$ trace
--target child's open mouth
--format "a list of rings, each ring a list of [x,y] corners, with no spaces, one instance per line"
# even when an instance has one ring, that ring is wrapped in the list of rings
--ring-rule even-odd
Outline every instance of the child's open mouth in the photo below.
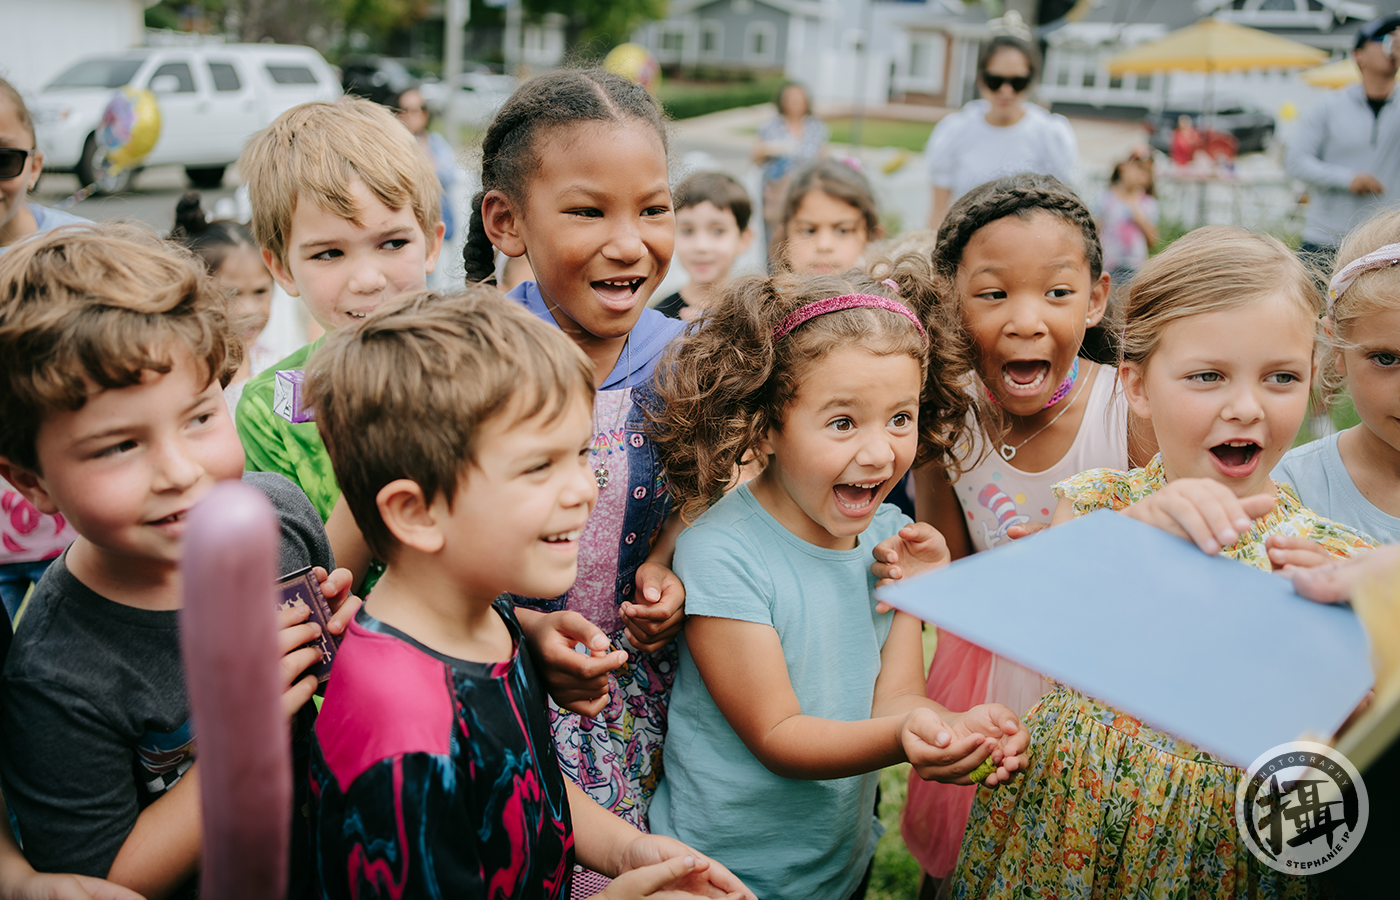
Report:
[[[607,306],[624,311],[631,308],[638,289],[645,283],[646,279],[641,277],[592,281],[591,286],[602,302]]]
[[[1253,473],[1262,452],[1262,447],[1253,441],[1238,440],[1225,442],[1212,447],[1210,451],[1223,474],[1232,477],[1244,477]]]
[[[578,541],[582,533],[582,529],[576,529],[571,531],[550,535],[543,537],[544,542],[552,544],[566,544]]]
[[[1039,393],[1050,373],[1050,363],[1046,360],[1013,360],[1005,363],[1002,368],[1002,379],[1004,387],[1009,394],[1016,397],[1029,397]]]
[[[853,517],[860,517],[869,513],[877,504],[880,489],[885,482],[859,484],[839,484],[834,487],[834,493],[838,509],[844,513]]]
[[[186,518],[186,513],[181,511],[159,519],[148,522],[149,525],[158,527],[163,526],[167,526],[182,522]]]

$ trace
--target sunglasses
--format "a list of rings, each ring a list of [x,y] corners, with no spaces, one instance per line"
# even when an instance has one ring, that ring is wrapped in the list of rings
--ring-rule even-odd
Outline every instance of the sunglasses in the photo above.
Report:
[[[984,71],[981,76],[983,82],[990,91],[995,93],[1005,84],[1010,84],[1014,92],[1019,93],[1025,91],[1031,83],[1030,75],[1009,77],[994,75]]]
[[[0,180],[7,180],[18,176],[24,169],[27,157],[35,151],[15,148],[0,148]]]

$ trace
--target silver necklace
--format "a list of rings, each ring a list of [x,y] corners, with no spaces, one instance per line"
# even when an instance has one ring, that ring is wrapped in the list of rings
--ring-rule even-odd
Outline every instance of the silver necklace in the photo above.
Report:
[[[1010,462],[1016,455],[1019,450],[1050,427],[1073,406],[1082,390],[1082,383],[1077,385],[1074,394],[1059,412],[1045,425],[1019,443],[1013,446],[1003,441],[998,448],[998,453],[1005,461]]]
[[[604,444],[605,456],[595,449],[591,457],[592,469],[598,488],[606,487],[611,474],[605,462],[612,454],[611,438],[618,428],[628,399],[627,393],[630,389],[630,381],[632,370],[632,361],[629,335],[625,343],[627,358],[627,374],[622,396],[619,401],[618,409],[612,427],[604,436]],[[598,428],[595,410],[592,420],[595,436],[595,447]],[[620,440],[618,449],[622,449]]]

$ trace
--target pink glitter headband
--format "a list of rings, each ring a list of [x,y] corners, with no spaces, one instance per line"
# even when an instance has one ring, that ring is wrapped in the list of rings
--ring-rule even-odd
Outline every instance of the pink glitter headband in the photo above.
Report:
[[[909,308],[898,302],[885,297],[867,294],[853,294],[834,297],[806,304],[791,312],[774,328],[772,340],[776,343],[800,325],[811,319],[834,312],[853,308],[870,307],[882,309],[902,315],[914,324],[923,338],[927,341],[927,335],[923,325],[918,318]]]
[[[1393,243],[1384,246],[1349,263],[1334,275],[1329,284],[1327,313],[1330,317],[1333,313],[1336,302],[1358,277],[1364,273],[1400,263],[1400,243]]]

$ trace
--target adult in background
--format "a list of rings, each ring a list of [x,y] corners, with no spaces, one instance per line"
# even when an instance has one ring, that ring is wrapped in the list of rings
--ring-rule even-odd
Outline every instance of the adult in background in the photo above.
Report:
[[[1067,118],[1053,114],[1027,100],[1040,70],[1040,53],[1030,42],[1014,35],[996,35],[982,46],[977,59],[977,86],[981,97],[938,122],[924,151],[933,194],[928,228],[937,230],[952,203],[975,186],[1002,176],[1027,172],[1052,175],[1066,184],[1072,184],[1078,144]]]
[[[1393,103],[1398,63],[1393,45],[1400,22],[1400,14],[1391,14],[1367,23],[1357,32],[1353,56],[1361,73],[1361,83],[1349,86],[1316,105],[1298,124],[1285,156],[1286,172],[1308,184],[1310,197],[1300,252],[1306,261],[1327,269],[1344,235],[1384,205],[1400,201],[1400,104]]]
[[[779,90],[776,100],[778,114],[760,126],[752,160],[763,168],[761,186],[765,246],[769,260],[773,258],[774,244],[780,237],[785,195],[793,173],[807,164],[825,156],[830,132],[825,123],[813,115],[811,97],[805,87],[795,82],[786,82]]]
[[[454,234],[455,217],[451,206],[452,188],[459,177],[455,153],[445,138],[438,132],[428,130],[431,114],[418,88],[409,88],[400,93],[392,104],[392,110],[414,136],[424,154],[432,163],[443,191],[441,214],[446,228],[443,241],[450,241]]]

